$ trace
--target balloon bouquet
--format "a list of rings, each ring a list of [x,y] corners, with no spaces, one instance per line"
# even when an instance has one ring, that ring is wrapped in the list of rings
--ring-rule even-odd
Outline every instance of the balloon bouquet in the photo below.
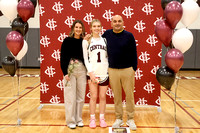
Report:
[[[168,50],[165,56],[165,62],[167,66],[163,66],[159,68],[156,74],[156,78],[161,86],[165,87],[166,89],[171,90],[171,86],[172,86],[175,80],[175,76],[176,74],[182,66],[184,62],[184,58],[183,53],[187,51],[191,46],[193,42],[193,35],[189,29],[187,27],[193,23],[197,18],[199,14],[199,7],[195,0],[185,0],[181,5],[181,0],[161,0],[161,5],[164,11],[164,19],[157,21],[155,28],[155,33],[158,38],[165,46]],[[181,21],[185,26],[185,28],[178,29],[175,31],[176,26],[179,21]]]
[[[187,27],[194,22],[197,18],[199,14],[199,7],[195,0],[185,0],[181,5],[181,0],[161,0],[161,4],[164,11],[164,19],[160,20],[156,23],[155,29],[155,33],[158,38],[165,46],[168,50],[165,56],[165,62],[167,66],[163,66],[158,69],[156,73],[156,78],[160,85],[164,87],[168,90],[171,90],[171,86],[172,86],[175,80],[176,74],[182,66],[184,62],[184,58],[183,53],[187,51],[191,46],[193,42],[193,35],[189,29]],[[178,81],[177,79],[175,90],[174,109],[175,129],[175,133],[179,132],[179,128],[176,125],[176,96]],[[181,21],[185,26],[185,28],[178,29],[175,31],[176,26],[179,21]]]
[[[27,22],[30,17],[34,16],[35,8],[37,1],[35,0],[19,0],[21,1],[15,0],[1,0],[0,3],[0,10],[5,17],[9,20],[12,27],[12,31],[8,33],[8,34],[6,37],[6,43],[7,47],[12,55],[13,56],[7,56],[3,58],[2,62],[2,66],[6,72],[7,71],[11,76],[14,76],[17,69],[19,63],[16,63],[19,61],[24,57],[27,52],[28,48],[27,42],[24,40],[23,36],[25,36],[27,32],[29,27],[28,22]]]

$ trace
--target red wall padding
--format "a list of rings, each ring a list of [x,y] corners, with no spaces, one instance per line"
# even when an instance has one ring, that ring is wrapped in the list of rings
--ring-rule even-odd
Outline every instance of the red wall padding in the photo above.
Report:
[[[114,15],[118,14],[122,16],[124,20],[125,24],[125,30],[132,32],[135,37],[137,43],[138,57],[138,68],[136,72],[136,82],[134,96],[135,94],[135,101],[136,105],[151,105],[160,106],[160,86],[156,79],[155,75],[157,70],[161,64],[161,43],[156,37],[154,32],[155,22],[160,19],[162,19],[163,11],[161,7],[160,0],[90,0],[56,0],[52,1],[40,0],[39,6],[40,20],[40,34],[41,64],[41,85],[40,89],[41,91],[40,100],[41,104],[48,103],[56,104],[64,102],[63,93],[63,84],[62,82],[63,78],[62,73],[60,67],[60,49],[63,39],[69,34],[71,25],[74,20],[79,19],[83,21],[85,26],[88,33],[90,32],[89,28],[89,24],[92,19],[96,18],[101,21],[103,26],[102,33],[107,29],[111,29],[110,22],[110,18]],[[107,92],[107,103],[113,103],[113,96],[110,87]],[[89,90],[87,86],[86,97],[86,102],[89,103]],[[123,99],[125,97],[123,93]]]

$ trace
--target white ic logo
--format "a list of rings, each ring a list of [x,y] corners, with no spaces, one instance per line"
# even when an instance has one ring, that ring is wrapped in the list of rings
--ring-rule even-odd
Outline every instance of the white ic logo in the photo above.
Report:
[[[39,60],[41,64],[44,59],[43,56],[44,58],[44,55],[40,53],[40,57]]]
[[[162,48],[161,50],[158,54],[158,55],[161,59],[162,55]]]
[[[76,19],[71,16],[69,17],[68,15],[67,18],[64,23],[69,26],[70,29],[72,25],[74,20]]]
[[[46,70],[45,71],[45,75],[46,73],[49,77],[53,77],[56,72],[55,73],[55,68],[51,67],[53,66],[48,67],[48,65]]]
[[[148,59],[149,61],[150,59],[151,58],[147,57],[151,55],[147,53],[147,51],[143,52],[141,52],[141,56],[140,54],[139,59],[144,63],[148,63]]]
[[[87,12],[86,15],[83,19],[84,21],[88,23],[89,26],[90,22],[94,19],[93,18],[91,18],[95,16],[91,14],[91,12],[88,14]]]
[[[153,7],[154,6],[149,3],[147,5],[145,2],[145,5],[142,9],[142,11],[146,13],[146,15],[152,14],[150,13],[154,11],[154,9],[152,9]]]
[[[159,41],[155,40],[158,38],[155,36],[155,34],[151,35],[149,35],[149,38],[145,41],[152,46],[156,46],[156,43]]]
[[[48,86],[50,85],[46,84],[46,82],[42,83],[41,83],[40,87],[40,91],[44,94],[45,92],[46,94],[49,89]]]
[[[126,105],[126,100],[123,100],[122,103],[124,105]]]
[[[113,4],[119,4],[119,0],[111,0],[115,3]]]
[[[124,15],[128,18],[130,17],[131,19],[131,17],[134,13],[132,11],[133,9],[129,6],[130,7],[125,7],[125,8],[122,13]]]
[[[161,16],[160,18],[156,18],[156,22],[155,20],[154,24],[155,26],[157,22],[163,19],[162,18]]]
[[[103,28],[103,27],[102,25],[101,34],[100,32],[101,35],[107,30]]]
[[[69,36],[65,34],[67,33],[60,33],[60,36],[58,37],[58,41],[63,42],[66,37],[67,37]]]
[[[139,69],[141,68],[138,68],[135,73],[135,76],[136,80],[141,79],[141,77],[144,75],[142,73],[144,72]]]
[[[159,69],[159,65],[155,66],[153,66],[153,69],[151,71],[152,74],[156,75],[157,70]]]
[[[112,13],[113,14],[115,13],[111,11],[111,9],[107,10],[104,11],[106,11],[103,15],[103,19],[104,17],[107,21],[111,21],[112,17]]]
[[[61,13],[62,9],[63,10],[62,6],[64,5],[62,4],[60,4],[60,0],[57,4],[57,2],[53,2],[56,4],[52,7],[53,10],[57,12],[57,14]]]
[[[61,92],[64,88],[64,81],[63,80],[59,80],[59,81],[56,85],[57,87],[61,89]]]
[[[142,20],[139,22],[138,20],[137,23],[134,27],[137,31],[138,29],[138,32],[143,32],[143,30],[147,27],[143,26],[146,24],[142,22]]]
[[[152,92],[156,89],[152,87],[155,85],[150,82],[148,84],[146,81],[146,84],[143,89],[149,93],[154,93]]]
[[[86,96],[89,98],[90,98],[90,92],[88,92]]]
[[[59,50],[54,50],[53,54],[51,55],[53,59],[54,58],[56,61],[60,61],[60,50],[58,49]]]
[[[47,34],[46,36],[42,36],[42,40],[41,38],[40,43],[41,44],[45,47],[49,47],[47,46],[52,42],[48,41],[51,39],[47,37]]]
[[[54,96],[52,96],[51,100],[50,98],[50,103],[55,104],[61,103],[60,102],[59,98],[60,99],[61,98],[56,95]]]
[[[109,86],[106,93],[106,96],[107,94],[110,98],[114,97],[114,93],[112,92],[112,88],[111,90]]]
[[[42,17],[44,12],[45,13],[44,9],[43,11],[44,7],[41,6],[41,3],[39,6],[39,13]]]
[[[47,27],[50,28],[51,32],[53,29],[54,31],[57,26],[56,23],[57,22],[52,19],[50,20],[49,18],[48,21],[46,24]]]
[[[95,7],[95,8],[100,6],[100,5],[102,2],[98,0],[90,0],[90,3],[94,5]]]
[[[136,105],[148,105],[147,102],[148,101],[144,99],[146,98],[139,98],[139,99],[136,103]]]
[[[70,5],[77,10],[76,11],[78,10],[76,9],[80,10],[80,8],[84,5],[81,5],[82,1],[80,0],[74,0],[74,2]]]
[[[156,102],[156,104],[160,105],[161,100],[159,95],[158,98],[155,102]]]
[[[138,44],[138,40],[135,40],[136,44],[136,46],[140,45]]]

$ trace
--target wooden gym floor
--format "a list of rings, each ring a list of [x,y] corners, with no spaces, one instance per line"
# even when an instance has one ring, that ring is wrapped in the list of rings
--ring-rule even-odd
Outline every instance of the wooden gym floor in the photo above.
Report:
[[[10,77],[4,70],[0,68],[0,133],[45,133],[86,133],[90,132],[101,133],[108,133],[109,128],[102,128],[98,127],[95,129],[91,129],[88,127],[89,123],[89,109],[86,103],[83,110],[83,118],[85,126],[82,128],[77,127],[77,128],[73,130],[68,128],[65,123],[65,117],[64,106],[62,105],[57,106],[53,105],[46,105],[41,109],[37,109],[40,105],[40,76],[39,78],[40,70],[38,69],[20,69],[21,76],[18,82],[17,77]],[[180,71],[180,79],[178,84],[177,95],[176,102],[177,100],[176,109],[176,124],[180,132],[185,133],[200,133],[200,71]],[[161,94],[161,107],[162,111],[158,112],[157,108],[153,107],[149,108],[140,107],[136,107],[135,117],[135,121],[137,126],[137,130],[130,132],[145,133],[172,133],[175,131],[174,108],[175,88],[173,85],[171,93],[163,88],[162,87]],[[112,126],[113,122],[115,121],[114,110],[113,105],[108,105],[106,109],[106,116],[105,116],[108,126]],[[19,97],[18,94],[17,83],[20,82]],[[18,118],[22,120],[20,125],[18,125]],[[126,122],[126,117],[124,114],[124,122]],[[99,125],[99,120],[97,117],[97,125]],[[98,116],[98,107],[96,116]],[[125,107],[124,110],[125,113]]]

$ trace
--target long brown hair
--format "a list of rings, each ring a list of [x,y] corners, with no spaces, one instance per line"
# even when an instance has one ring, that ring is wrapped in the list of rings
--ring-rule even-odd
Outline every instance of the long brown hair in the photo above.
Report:
[[[85,28],[83,22],[80,20],[75,20],[72,25],[71,30],[70,34],[69,32],[69,37],[74,37],[74,30],[76,23],[80,23],[82,26],[82,34],[80,36],[82,39],[85,35]]]

